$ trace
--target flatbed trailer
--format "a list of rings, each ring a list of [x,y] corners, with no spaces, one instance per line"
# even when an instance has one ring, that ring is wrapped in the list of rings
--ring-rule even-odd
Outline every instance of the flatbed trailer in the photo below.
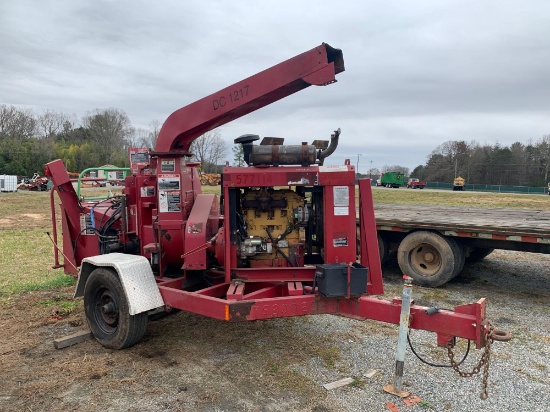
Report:
[[[495,249],[499,249],[550,254],[550,210],[538,210],[490,208],[475,208],[390,204],[375,204],[375,215],[381,260],[384,264],[392,252],[397,252],[398,263],[403,273],[413,278],[418,284],[431,287],[441,286],[461,272],[465,263],[481,260]]]

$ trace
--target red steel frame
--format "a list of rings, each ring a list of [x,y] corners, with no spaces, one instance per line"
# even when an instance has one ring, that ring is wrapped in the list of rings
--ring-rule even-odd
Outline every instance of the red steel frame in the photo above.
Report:
[[[308,294],[311,290],[304,282],[312,283],[315,273],[315,267],[286,267],[268,270],[237,268],[235,262],[231,262],[231,256],[235,256],[234,247],[229,240],[228,230],[224,231],[226,259],[223,283],[194,292],[180,290],[185,278],[172,279],[157,277],[158,286],[167,308],[175,308],[230,322],[319,314],[333,314],[359,319],[371,319],[395,324],[399,323],[401,306],[400,299],[384,300],[371,296],[384,293],[376,237],[376,229],[370,183],[370,179],[361,179],[359,183],[361,263],[369,269],[367,293],[361,297],[342,298],[327,298],[317,294]],[[437,332],[437,343],[443,347],[456,336],[474,341],[479,349],[485,345],[487,322],[485,318],[485,298],[475,303],[455,307],[454,311],[442,310],[434,314],[427,314],[427,308],[413,305],[411,309],[411,328]],[[254,179],[269,179],[274,186],[281,185],[288,170],[270,168],[269,172],[250,171],[248,176],[255,175]],[[62,220],[64,232],[74,229],[81,210],[65,210],[62,203]],[[54,243],[55,263],[59,267],[54,195],[52,190],[51,201]],[[235,187],[236,183],[229,178],[224,184],[224,195],[227,200],[230,187]],[[76,263],[71,260],[65,263],[65,271],[76,275],[74,267],[71,263]],[[49,172],[55,176],[61,171],[56,170],[57,164],[49,164]],[[55,190],[61,196],[74,196],[71,190]],[[65,245],[64,250],[73,250],[70,241]],[[334,183],[339,184],[341,180],[335,179]],[[229,214],[228,205],[224,213]],[[241,179],[243,169],[239,168]],[[72,184],[67,178],[66,185]],[[309,171],[317,166],[308,167]],[[246,187],[243,179],[242,186]]]
[[[327,298],[317,294],[306,294],[306,290],[312,290],[304,282],[312,283],[316,267],[264,269],[250,269],[236,268],[234,247],[229,240],[229,229],[225,231],[226,260],[223,283],[194,292],[181,290],[182,279],[158,278],[158,286],[166,306],[183,310],[230,322],[320,314],[331,314],[360,319],[370,319],[398,324],[400,319],[401,301],[396,298],[391,301],[383,300],[370,295],[383,293],[382,276],[378,251],[370,179],[359,180],[361,263],[370,269],[366,295],[358,297],[344,298]],[[436,332],[438,345],[444,346],[456,337],[473,340],[479,349],[485,345],[486,330],[485,311],[485,298],[475,303],[455,307],[455,311],[441,310],[434,314],[428,314],[426,307],[412,305],[410,328]],[[245,175],[241,167],[233,176],[240,176],[240,183],[230,177],[231,171],[224,171],[224,198],[229,199],[229,187],[248,186],[245,181],[255,175],[258,182],[270,175],[268,184],[279,185],[284,181],[284,174],[295,168],[272,168],[263,172],[255,168]],[[229,215],[229,204],[225,201],[224,215]]]
[[[223,237],[224,271],[219,273],[220,283],[194,292],[181,290],[185,277],[175,279],[158,276],[157,283],[167,308],[176,308],[227,321],[240,321],[327,313],[355,318],[379,320],[399,324],[401,300],[385,301],[372,296],[383,293],[383,288],[370,183],[370,179],[359,180],[361,263],[369,269],[366,295],[351,297],[348,289],[347,297],[327,298],[310,289],[316,272],[314,266],[246,269],[237,267],[236,245],[232,244],[228,226],[219,233]],[[323,44],[176,111],[168,118],[161,129],[151,164],[159,159],[178,159],[187,154],[192,141],[205,132],[313,85],[326,85],[335,82],[335,75],[345,70],[341,50]],[[226,168],[224,174],[225,220],[229,215],[229,188],[289,186],[290,182],[309,181],[308,186],[324,186],[324,225],[326,262],[340,262],[351,265],[356,255],[355,169],[347,163],[332,170],[317,166]],[[92,212],[93,206],[80,203],[61,160],[57,160],[46,165],[46,173],[54,182],[55,189],[62,201],[63,249],[68,254],[63,265],[66,273],[74,274],[82,258],[99,253],[93,236],[81,236],[80,216]],[[411,307],[411,327],[437,333],[439,345],[444,345],[458,337],[474,340],[478,348],[484,346],[487,329],[485,315],[485,300],[456,307],[454,312],[443,310],[429,315],[426,307]],[[190,216],[185,213],[156,211],[161,217],[157,224],[158,228],[173,230],[179,243],[186,241],[187,252],[202,252],[184,263],[195,268],[200,267],[208,239],[197,235],[186,240],[179,234],[186,223],[208,224],[217,220],[214,199],[202,195],[198,203],[213,213],[198,211]],[[138,220],[133,229],[142,243],[142,253],[146,254],[147,242],[154,241],[152,222],[143,223]],[[348,186],[349,200],[346,213],[331,207],[336,205],[330,187]],[[139,175],[129,179],[134,187],[155,184],[157,176],[152,172],[139,171]],[[130,212],[141,215],[140,207],[153,207],[156,199],[143,204],[129,203]],[[54,196],[52,191],[51,201],[56,261],[58,266]],[[342,244],[326,244],[337,233],[353,234],[353,241],[344,236]],[[187,177],[180,185],[192,187],[194,177]],[[169,252],[176,262],[181,252],[173,247]],[[174,175],[184,175],[178,160]]]

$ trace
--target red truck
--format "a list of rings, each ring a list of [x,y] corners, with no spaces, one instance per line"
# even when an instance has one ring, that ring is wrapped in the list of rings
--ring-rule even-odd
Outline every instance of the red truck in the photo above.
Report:
[[[410,178],[407,183],[407,188],[418,189],[416,188],[422,189],[426,186],[426,182],[422,181],[421,181],[417,178]]]

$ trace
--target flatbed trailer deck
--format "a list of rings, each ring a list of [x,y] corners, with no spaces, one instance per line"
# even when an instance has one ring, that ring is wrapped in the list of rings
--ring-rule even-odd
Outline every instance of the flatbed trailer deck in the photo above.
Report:
[[[491,253],[493,249],[501,249],[550,254],[550,211],[521,209],[448,207],[423,205],[375,204],[375,216],[381,257],[383,264],[391,252],[397,252],[399,265],[402,271],[424,286],[440,286],[460,273],[465,263],[479,260]]]

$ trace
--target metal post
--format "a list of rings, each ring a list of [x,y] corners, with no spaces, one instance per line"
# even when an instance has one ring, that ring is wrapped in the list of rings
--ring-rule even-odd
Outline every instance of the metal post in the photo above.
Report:
[[[369,178],[372,179],[372,165],[373,161],[371,159],[370,161],[370,165],[369,174]]]
[[[394,382],[393,384],[389,383],[384,386],[385,391],[401,397],[406,397],[410,395],[410,392],[402,390],[402,382],[404,367],[405,354],[407,343],[407,337],[409,326],[412,289],[412,279],[407,276],[403,276],[404,280],[404,284],[401,307],[397,349]]]

